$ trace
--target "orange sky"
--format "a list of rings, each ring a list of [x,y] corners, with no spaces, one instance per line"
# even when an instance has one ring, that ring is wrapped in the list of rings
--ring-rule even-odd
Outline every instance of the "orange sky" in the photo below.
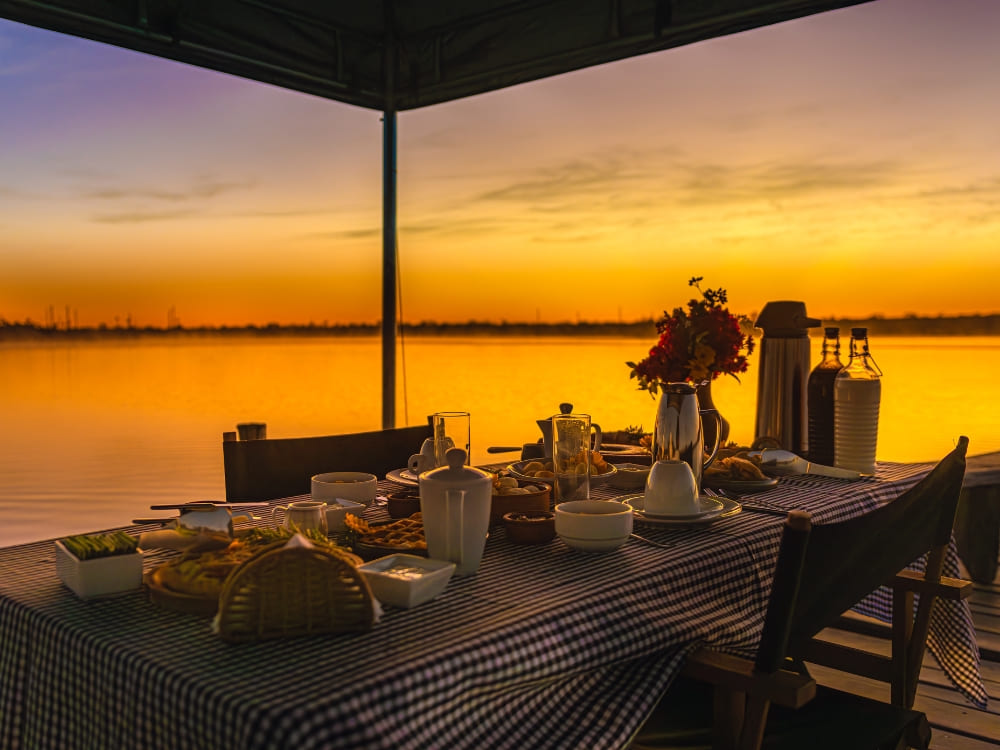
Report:
[[[733,310],[753,313],[769,299],[802,298],[815,316],[1000,311],[994,280],[1000,276],[1000,44],[1000,4],[970,0],[884,0],[399,115],[399,232],[403,319],[633,320],[685,303],[691,275],[728,289]],[[43,321],[50,304],[61,318],[68,304],[82,326],[131,317],[139,325],[163,325],[171,305],[184,325],[377,321],[380,313],[381,123],[375,113],[0,20],[0,318]]]

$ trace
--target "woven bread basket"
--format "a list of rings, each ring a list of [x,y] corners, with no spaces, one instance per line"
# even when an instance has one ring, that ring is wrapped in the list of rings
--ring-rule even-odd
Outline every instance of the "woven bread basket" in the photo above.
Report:
[[[282,544],[265,549],[239,566],[227,579],[220,596],[218,615],[218,631],[223,640],[239,642],[329,633],[369,630],[375,621],[375,604],[370,588],[351,560],[355,556],[315,547],[287,547]]]

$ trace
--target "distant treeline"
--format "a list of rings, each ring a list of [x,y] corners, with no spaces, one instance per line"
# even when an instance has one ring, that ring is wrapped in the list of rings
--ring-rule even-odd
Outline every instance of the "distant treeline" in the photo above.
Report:
[[[304,337],[325,336],[364,337],[377,336],[381,330],[378,324],[327,324],[284,325],[273,323],[262,326],[202,326],[198,327],[110,326],[104,324],[94,327],[43,326],[32,321],[10,322],[0,318],[0,340],[125,339],[143,337],[169,338],[203,336],[232,336],[255,337],[293,336]],[[446,323],[434,322],[404,323],[400,327],[404,335],[425,336],[597,336],[649,338],[655,335],[655,321],[648,319],[634,322],[589,322],[533,323],[470,321],[462,323]],[[1000,335],[1000,314],[926,317],[913,315],[897,318],[875,316],[864,319],[832,319],[823,321],[823,326],[839,326],[842,336],[848,336],[850,328],[864,326],[872,336],[959,336]],[[822,335],[822,327],[811,330],[812,335]]]

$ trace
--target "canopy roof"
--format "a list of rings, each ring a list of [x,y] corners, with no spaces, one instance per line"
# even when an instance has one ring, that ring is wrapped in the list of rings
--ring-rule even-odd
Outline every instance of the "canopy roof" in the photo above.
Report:
[[[458,0],[0,0],[1,17],[376,110],[406,110],[448,101],[607,62],[696,42],[869,0]]]

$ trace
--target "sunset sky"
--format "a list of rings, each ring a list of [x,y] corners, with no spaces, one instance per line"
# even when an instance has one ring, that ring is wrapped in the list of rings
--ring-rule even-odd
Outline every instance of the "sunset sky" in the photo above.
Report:
[[[986,0],[882,0],[399,115],[399,233],[403,320],[639,320],[688,300],[686,281],[695,274],[729,290],[732,309],[750,314],[771,299],[803,299],[814,316],[1000,313],[1000,3]],[[81,326],[131,318],[138,325],[163,325],[172,306],[183,325],[377,321],[380,315],[381,231],[381,126],[379,113],[0,20],[0,319],[43,321],[50,304],[61,319],[68,305]]]

